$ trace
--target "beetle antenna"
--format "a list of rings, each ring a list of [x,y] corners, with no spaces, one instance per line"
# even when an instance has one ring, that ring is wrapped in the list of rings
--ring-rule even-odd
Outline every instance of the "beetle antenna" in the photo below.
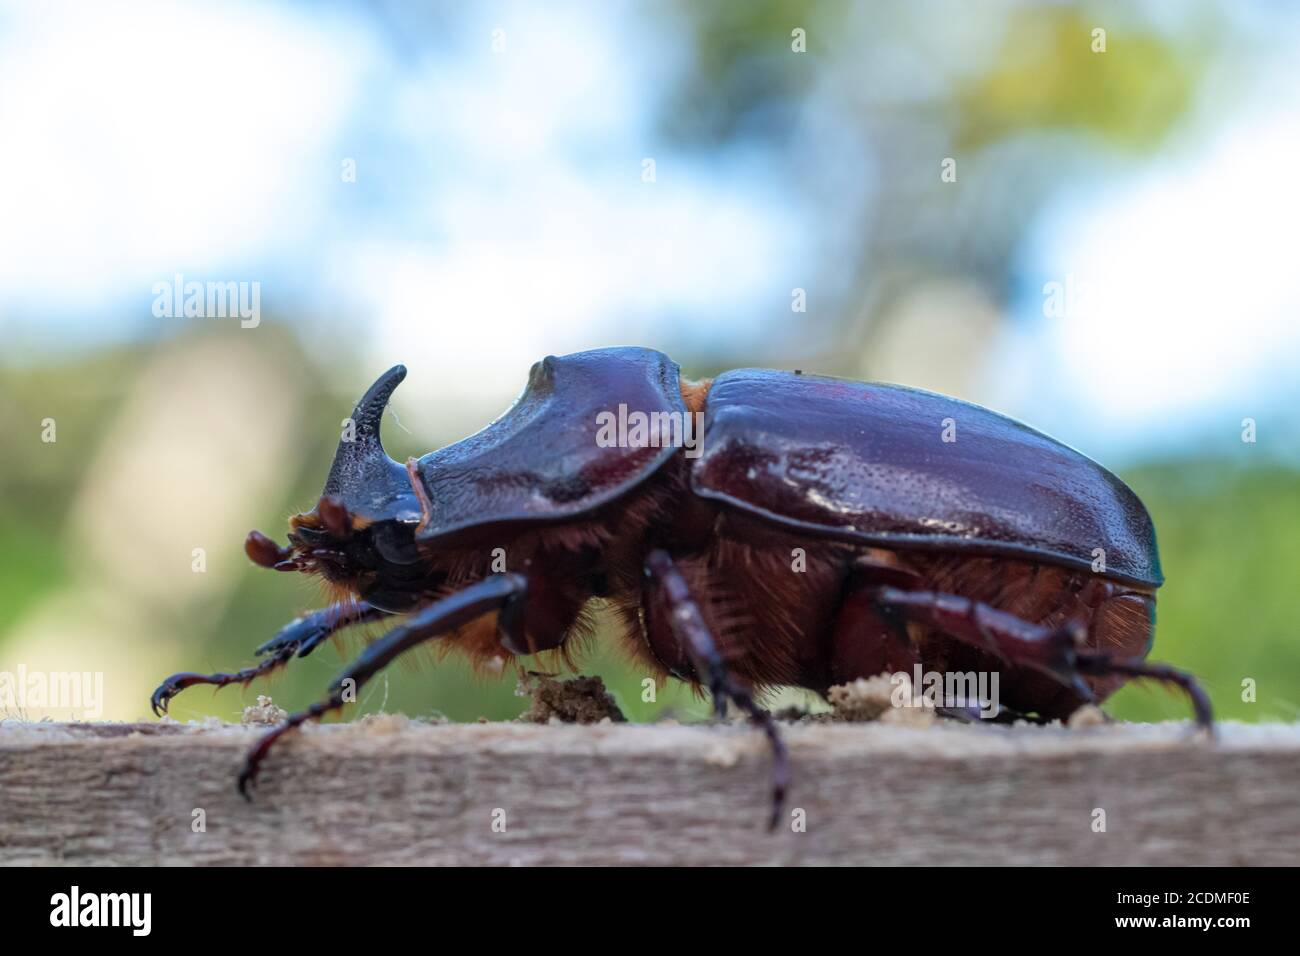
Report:
[[[245,551],[250,560],[263,567],[273,568],[290,558],[292,552],[288,549],[282,548],[266,535],[253,529],[245,539]]]

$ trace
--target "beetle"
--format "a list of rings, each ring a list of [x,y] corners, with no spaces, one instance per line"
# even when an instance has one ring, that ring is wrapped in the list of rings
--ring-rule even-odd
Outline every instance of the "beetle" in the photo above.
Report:
[[[254,530],[245,551],[259,566],[320,576],[342,595],[336,603],[297,618],[257,650],[259,664],[233,673],[172,675],[152,695],[155,714],[186,686],[245,683],[315,649],[328,636],[358,623],[393,618],[397,622],[338,675],[325,698],[267,732],[250,751],[237,780],[246,798],[271,745],[288,730],[342,707],[353,692],[405,651],[439,637],[481,661],[559,650],[589,632],[597,601],[615,609],[623,640],[649,672],[709,689],[719,717],[731,701],[767,734],[773,754],[771,826],[777,822],[789,779],[787,752],[773,717],[756,700],[768,687],[793,686],[817,690],[886,672],[998,671],[1004,712],[1054,720],[1106,697],[1130,678],[1150,678],[1180,688],[1190,697],[1199,726],[1213,727],[1210,700],[1189,674],[1146,659],[1154,634],[1155,594],[1163,580],[1152,521],[1136,494],[1101,465],[1034,429],[974,404],[913,388],[773,370],[741,369],[693,382],[659,351],[625,346],[546,358],[533,366],[523,393],[506,413],[473,436],[402,464],[387,456],[379,434],[384,409],[407,371],[400,364],[383,374],[357,403],[316,506],[291,518],[287,547]]]

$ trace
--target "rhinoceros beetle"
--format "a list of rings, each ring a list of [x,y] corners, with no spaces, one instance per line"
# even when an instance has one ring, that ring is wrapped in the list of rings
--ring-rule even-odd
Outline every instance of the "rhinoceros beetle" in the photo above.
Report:
[[[1188,674],[1145,660],[1154,632],[1155,592],[1163,581],[1152,523],[1142,503],[1124,483],[1092,460],[1027,426],[972,404],[912,388],[761,369],[731,370],[709,381],[687,381],[669,357],[645,348],[611,348],[547,358],[533,365],[525,391],[507,413],[473,436],[401,465],[383,451],[379,426],[389,398],[407,372],[399,365],[384,373],[357,404],[316,506],[291,518],[287,548],[255,531],[246,540],[247,555],[262,567],[319,575],[343,596],[339,602],[296,619],[256,651],[264,661],[233,674],[174,674],[152,696],[156,714],[185,686],[245,682],[309,653],[331,634],[353,624],[401,615],[399,621],[340,674],[324,699],[267,732],[250,752],[237,782],[245,797],[270,746],[286,731],[344,705],[346,687],[357,689],[407,649],[442,637],[481,661],[556,649],[590,630],[589,607],[599,599],[616,610],[624,641],[649,671],[709,688],[719,715],[731,700],[767,733],[774,754],[772,824],[777,820],[789,776],[785,747],[772,716],[754,700],[760,689],[791,685],[816,691],[884,672],[1000,669],[1004,713],[1059,719],[1135,677],[1168,682],[1189,694],[1199,725],[1212,726],[1210,700]]]

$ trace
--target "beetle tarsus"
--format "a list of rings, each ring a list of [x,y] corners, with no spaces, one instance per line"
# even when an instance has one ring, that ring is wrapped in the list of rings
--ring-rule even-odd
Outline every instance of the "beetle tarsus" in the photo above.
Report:
[[[404,652],[428,640],[434,639],[510,602],[526,592],[526,579],[519,574],[501,573],[484,579],[421,609],[369,646],[332,682],[326,699],[291,715],[281,724],[265,733],[248,753],[237,779],[237,789],[247,799],[251,799],[249,791],[256,780],[262,763],[273,745],[280,737],[307,721],[318,719],[330,711],[340,709],[376,674]]]
[[[249,756],[237,777],[237,791],[249,803],[253,802],[251,789],[256,779],[258,769]]]
[[[769,741],[772,753],[772,809],[768,829],[773,831],[779,822],[790,780],[790,771],[787,749],[772,714],[755,702],[749,689],[740,684],[728,673],[725,662],[683,577],[666,551],[657,548],[646,555],[645,572],[664,600],[673,632],[688,651],[698,671],[705,679],[711,689],[715,712],[719,718],[724,718],[728,699],[744,710],[753,724],[763,730]]]
[[[334,691],[326,701],[314,704],[305,710],[289,715],[283,723],[266,732],[248,753],[237,779],[237,790],[247,801],[252,802],[251,790],[255,785],[263,761],[272,746],[280,737],[307,721],[318,719],[331,710],[341,709],[345,703],[340,693]]]
[[[167,713],[170,701],[183,690],[189,687],[201,684],[212,685],[218,688],[237,683],[245,684],[283,665],[293,655],[296,645],[290,645],[275,655],[252,667],[232,673],[201,674],[189,672],[176,673],[164,680],[151,696],[151,708],[156,716],[161,717]]]
[[[728,694],[724,677],[724,671],[720,668],[711,668],[710,673],[710,679],[709,686],[712,703],[714,718],[719,721],[726,720],[727,713]]]
[[[769,832],[775,831],[779,824],[791,778],[787,747],[781,735],[775,719],[770,712],[756,703],[748,689],[734,683],[728,676],[722,681],[724,708],[726,700],[730,700],[747,713],[752,724],[762,730],[768,739],[772,755],[772,780],[771,813],[768,825]]]
[[[332,634],[347,626],[384,617],[386,613],[364,602],[350,602],[326,607],[303,615],[288,624],[274,637],[256,649],[255,656],[271,655],[256,665],[231,673],[202,674],[190,672],[177,673],[165,679],[153,693],[150,703],[155,716],[161,717],[167,713],[170,701],[188,687],[203,684],[219,688],[234,684],[246,684],[284,665],[294,656],[305,656]]]
[[[289,623],[273,637],[258,647],[254,653],[258,656],[276,652],[285,646],[291,644],[297,646],[297,656],[305,657],[329,637],[346,627],[383,618],[389,614],[361,600],[333,605],[304,614]]]
[[[1078,654],[1078,667],[1081,673],[1096,675],[1122,675],[1133,678],[1155,680],[1174,685],[1183,691],[1191,701],[1198,727],[1213,738],[1215,732],[1212,705],[1208,695],[1191,674],[1164,663],[1147,661],[1141,658],[1117,657],[1101,651],[1082,650]]]

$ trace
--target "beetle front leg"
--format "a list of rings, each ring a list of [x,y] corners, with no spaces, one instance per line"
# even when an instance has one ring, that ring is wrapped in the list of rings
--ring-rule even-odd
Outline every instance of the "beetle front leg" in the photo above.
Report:
[[[959,641],[980,648],[1013,665],[1033,668],[1050,676],[1077,693],[1087,703],[1096,698],[1081,676],[1121,675],[1163,681],[1182,689],[1192,701],[1197,724],[1212,733],[1213,717],[1209,699],[1192,676],[1170,666],[1130,657],[1118,657],[1108,652],[1086,647],[1086,630],[1076,622],[1054,628],[1040,625],[965,597],[940,592],[907,590],[886,586],[875,592],[879,605],[898,617],[932,627]]]
[[[368,647],[331,683],[327,699],[289,716],[284,723],[267,732],[248,753],[237,783],[240,794],[251,799],[247,788],[255,782],[261,763],[274,743],[287,732],[307,721],[316,719],[333,710],[341,709],[347,701],[344,693],[359,691],[374,675],[407,650],[462,626],[490,612],[519,600],[527,592],[527,580],[519,574],[506,573],[492,576],[469,586],[416,612]]]
[[[381,618],[388,614],[362,601],[337,604],[304,614],[288,624],[274,637],[256,649],[256,656],[269,655],[257,665],[231,673],[203,674],[188,672],[174,674],[162,682],[151,697],[151,708],[157,717],[165,714],[172,698],[188,687],[204,684],[219,688],[233,684],[245,684],[282,666],[295,656],[305,657],[327,638],[348,626]]]
[[[790,773],[787,750],[773,717],[768,711],[756,703],[750,691],[731,676],[696,603],[691,596],[685,580],[665,551],[656,549],[647,556],[645,570],[667,606],[671,628],[710,687],[716,713],[725,715],[725,701],[730,700],[747,713],[751,722],[762,729],[767,736],[772,750],[772,810],[768,830],[774,830],[779,821],[790,779]]]

